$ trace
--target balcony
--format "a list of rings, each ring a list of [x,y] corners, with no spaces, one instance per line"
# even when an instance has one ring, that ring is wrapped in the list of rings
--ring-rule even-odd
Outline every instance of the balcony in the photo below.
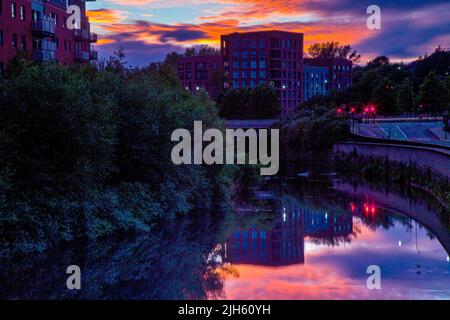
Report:
[[[84,63],[84,62],[88,62],[90,58],[90,54],[89,51],[75,51],[74,54],[74,58],[75,62]]]
[[[90,54],[89,60],[93,61],[97,61],[98,59],[98,52],[94,50],[91,49]]]
[[[88,31],[83,29],[75,29],[74,32],[74,37],[76,41],[90,41],[90,35]]]
[[[56,24],[54,19],[50,17],[46,16],[44,16],[32,22],[32,30],[34,35],[37,36],[43,37],[54,36],[55,34],[55,30]]]
[[[55,61],[55,53],[56,52],[43,49],[37,49],[33,50],[33,60],[39,62],[51,62]]]
[[[91,31],[89,39],[90,44],[91,43],[97,43],[98,39],[98,35],[96,33],[92,33]]]
[[[55,61],[56,45],[57,44],[53,42],[48,40],[41,40],[43,41],[38,41],[38,47],[33,49],[33,60],[34,60],[38,62],[50,62]]]

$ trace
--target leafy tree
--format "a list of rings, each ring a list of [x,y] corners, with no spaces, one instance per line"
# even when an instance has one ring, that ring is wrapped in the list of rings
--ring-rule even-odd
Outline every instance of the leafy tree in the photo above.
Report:
[[[414,101],[415,99],[413,89],[413,84],[410,78],[406,78],[399,87],[398,89],[397,96],[397,101],[398,109],[403,112],[411,112],[415,110],[414,105]]]
[[[396,93],[394,85],[392,81],[387,78],[383,78],[379,83],[373,90],[373,101],[378,107],[379,112],[384,113],[393,113],[398,112],[396,101]]]
[[[194,46],[190,47],[186,47],[184,55],[185,57],[198,56],[220,55],[221,53],[220,49],[206,45],[201,45],[197,47]]]
[[[278,116],[281,109],[279,100],[274,90],[268,86],[259,86],[255,88],[242,88],[238,90],[228,90],[218,98],[218,105],[220,112],[220,116],[227,119],[272,119]]]
[[[445,109],[446,99],[447,92],[443,82],[439,80],[435,71],[431,71],[425,79],[420,88],[418,99],[419,104],[424,105],[424,111],[429,111],[431,112],[436,111],[440,111]]]
[[[308,52],[311,57],[316,58],[343,58],[348,59],[356,63],[360,62],[361,57],[356,50],[352,50],[351,46],[347,45],[342,46],[337,42],[327,42],[325,43],[316,43],[309,47]]]

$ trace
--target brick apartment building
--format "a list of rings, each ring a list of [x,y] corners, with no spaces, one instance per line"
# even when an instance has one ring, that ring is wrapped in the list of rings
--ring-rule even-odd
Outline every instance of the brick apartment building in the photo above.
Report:
[[[351,86],[352,80],[352,61],[345,59],[303,59],[303,33],[286,32],[274,30],[242,33],[234,33],[221,36],[221,55],[182,57],[178,63],[178,73],[180,81],[187,90],[194,93],[202,88],[206,89],[212,98],[216,98],[219,90],[230,88],[235,89],[250,88],[266,84],[274,88],[280,100],[283,113],[287,113],[296,109],[299,105],[315,96],[322,96],[327,95],[332,91],[342,91]],[[223,75],[225,80],[220,80],[219,74]]]
[[[184,57],[179,60],[177,68],[179,79],[184,87],[192,93],[194,94],[201,89],[203,89],[207,91],[210,97],[216,98],[223,88],[223,59],[221,55],[211,55],[209,56],[196,56]]]
[[[247,87],[253,87],[264,84],[268,84],[274,88],[280,100],[283,112],[285,113],[293,110],[303,101],[303,90],[302,86],[303,72],[303,34],[280,31],[263,31],[259,32],[235,33],[221,36],[221,51],[223,56],[224,68],[228,81],[228,86],[235,89]]]
[[[97,42],[97,35],[90,32],[90,24],[86,14],[85,1],[96,1],[93,0],[0,0],[0,73],[4,70],[9,62],[21,51],[34,60],[41,62],[47,62],[54,61],[62,64],[87,63],[92,60],[97,60],[97,52],[91,48],[91,44]],[[78,5],[81,10],[81,24],[78,29],[71,30],[66,27],[66,21],[69,16],[66,12],[68,5]]]
[[[304,59],[305,65],[326,67],[328,69],[330,77],[330,91],[342,91],[346,89],[351,86],[352,82],[352,70],[353,64],[351,60],[335,58],[333,59],[311,58]]]

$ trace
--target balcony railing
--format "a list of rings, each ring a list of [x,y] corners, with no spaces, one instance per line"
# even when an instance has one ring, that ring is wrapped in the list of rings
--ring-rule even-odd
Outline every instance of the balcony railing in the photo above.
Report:
[[[90,44],[91,43],[97,43],[98,39],[98,35],[96,33],[92,33],[91,31],[89,39]]]
[[[37,61],[38,62],[51,62],[55,61],[55,51],[45,50],[47,49],[34,49],[33,52],[33,60]]]
[[[88,62],[90,58],[90,54],[89,51],[75,51],[74,54],[74,60],[77,62]]]
[[[55,19],[52,18],[47,16],[44,16],[38,19],[37,19],[32,22],[32,28],[34,35],[46,37],[47,36],[51,36],[55,35],[55,30],[56,26]]]
[[[90,35],[88,31],[83,29],[75,29],[74,32],[74,36],[75,40],[80,41],[90,41]]]

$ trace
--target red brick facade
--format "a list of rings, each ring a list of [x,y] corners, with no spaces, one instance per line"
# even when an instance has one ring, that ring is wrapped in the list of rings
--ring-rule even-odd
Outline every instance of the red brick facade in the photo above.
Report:
[[[91,44],[96,42],[96,35],[90,33],[90,25],[85,12],[85,2],[81,0],[68,0],[69,5],[73,4],[79,6],[81,10],[81,28],[76,30],[67,29],[66,22],[69,16],[66,12],[66,1],[62,0],[1,0],[0,19],[0,68],[4,69],[11,60],[17,55],[18,51],[23,51],[29,57],[41,62],[54,61],[64,64],[71,64],[75,62],[86,63],[96,58],[95,51],[91,50]]]

